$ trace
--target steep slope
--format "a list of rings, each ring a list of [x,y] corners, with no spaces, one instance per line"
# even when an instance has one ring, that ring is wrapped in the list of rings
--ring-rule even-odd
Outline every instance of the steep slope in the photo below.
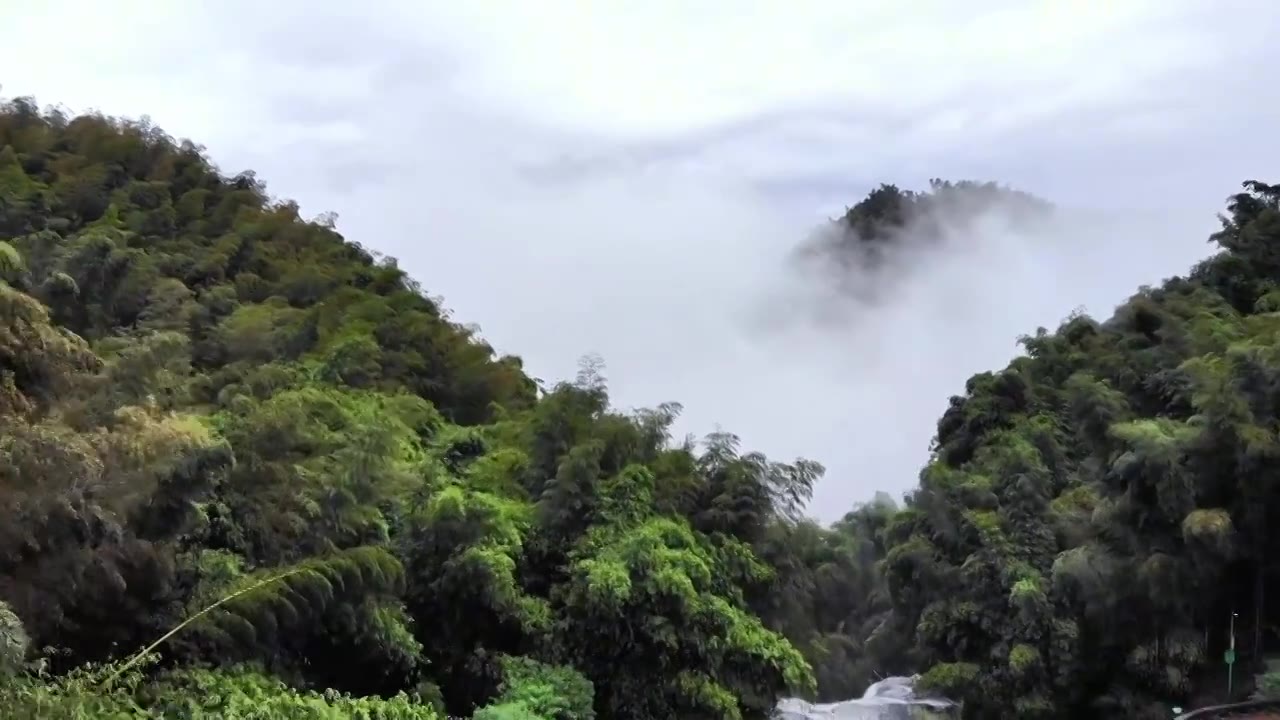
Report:
[[[678,405],[627,415],[611,410],[596,368],[540,394],[515,358],[501,357],[453,321],[394,265],[343,239],[327,221],[304,222],[293,203],[270,200],[251,172],[225,178],[190,141],[176,142],[149,124],[39,110],[28,99],[0,106],[0,515],[0,701],[23,717],[169,717],[198,708],[221,717],[433,717],[439,712],[489,718],[762,717],[780,692],[812,686],[811,670],[799,653],[751,611],[746,597],[766,592],[773,571],[753,551],[771,525],[795,514],[822,468],[804,461],[789,466],[738,450],[735,437],[717,434],[700,448],[670,446],[666,433]],[[182,629],[157,646],[159,666],[137,652],[175,626]]]
[[[893,522],[887,568],[900,612],[916,624],[919,642],[944,664],[929,672],[940,683],[978,671],[974,682],[955,685],[973,702],[1019,708],[1021,714],[1132,713],[1171,699],[1190,699],[1196,672],[1221,657],[1232,612],[1240,613],[1244,660],[1257,660],[1266,640],[1263,624],[1275,606],[1266,587],[1276,547],[1267,529],[1280,505],[1271,477],[1276,443],[1277,314],[1276,265],[1270,249],[1280,238],[1280,196],[1273,187],[1253,182],[1231,200],[1223,230],[1213,238],[1225,250],[1189,274],[1137,294],[1106,323],[1072,317],[1054,335],[1042,331],[1024,340],[1029,355],[1000,373],[975,377],[938,424],[937,459],[924,474],[910,509]]]
[[[1250,181],[1229,203],[1222,230],[1212,238],[1223,250],[1182,277],[1140,291],[1105,322],[1073,315],[1054,333],[1042,329],[1022,340],[1028,353],[1003,370],[975,375],[938,423],[934,456],[904,508],[882,521],[865,509],[837,526],[836,534],[863,538],[851,552],[830,538],[791,572],[798,587],[811,583],[804,615],[813,621],[793,638],[811,637],[819,678],[839,673],[925,671],[924,682],[964,702],[969,717],[1167,717],[1170,706],[1224,698],[1227,670],[1222,660],[1235,613],[1236,642],[1235,691],[1246,691],[1266,652],[1276,650],[1276,539],[1269,529],[1280,512],[1280,490],[1275,478],[1280,380],[1278,280],[1280,276],[1280,188]],[[861,577],[865,600],[850,602],[844,581]]]

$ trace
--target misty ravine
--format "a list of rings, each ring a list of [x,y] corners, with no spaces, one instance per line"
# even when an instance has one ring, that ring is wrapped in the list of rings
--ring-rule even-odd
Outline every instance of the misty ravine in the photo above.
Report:
[[[558,280],[601,295],[591,307],[568,306],[559,321],[614,319],[571,381],[537,380],[518,355],[498,352],[392,261],[343,236],[333,216],[304,220],[296,203],[271,197],[254,172],[221,173],[203,148],[146,122],[66,113],[17,98],[0,107],[0,706],[14,718],[329,718],[527,720],[766,718],[784,696],[826,701],[857,697],[887,676],[916,676],[914,691],[957,701],[914,709],[973,718],[1167,717],[1171,705],[1276,693],[1276,546],[1280,333],[1280,187],[1248,180],[1211,236],[1141,214],[1065,208],[997,184],[938,181],[917,192],[883,185],[802,240],[681,264],[648,247],[613,258],[640,279],[583,269]],[[672,394],[636,410],[615,400],[637,362],[663,371]],[[1147,260],[1144,248],[1197,238],[1180,273]],[[1215,663],[1230,647],[1234,675],[1226,688]],[[1072,308],[1116,305],[1104,320]],[[1152,285],[1120,290],[1140,272]]]

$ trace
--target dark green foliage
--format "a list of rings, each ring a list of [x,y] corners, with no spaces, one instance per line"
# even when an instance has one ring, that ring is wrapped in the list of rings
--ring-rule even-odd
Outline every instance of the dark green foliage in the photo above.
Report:
[[[880,185],[823,230],[815,241],[802,248],[801,258],[833,265],[841,271],[854,271],[853,276],[834,275],[836,282],[856,293],[865,293],[869,288],[845,284],[849,280],[859,284],[867,271],[880,270],[907,243],[937,245],[947,242],[949,237],[992,217],[991,210],[999,210],[998,216],[1014,225],[1031,226],[1049,216],[1052,207],[1038,198],[991,183],[966,181],[956,182],[932,179],[927,193],[904,190],[893,185]]]
[[[458,325],[392,262],[341,238],[330,219],[302,221],[296,204],[271,200],[254,174],[222,175],[193,143],[171,139],[149,123],[41,112],[28,100],[0,107],[0,641],[0,704],[12,718],[356,718],[408,720],[471,715],[488,720],[763,718],[781,694],[847,699],[881,676],[922,672],[921,684],[962,700],[968,717],[1161,717],[1168,705],[1217,698],[1228,619],[1236,612],[1238,679],[1261,675],[1260,694],[1276,683],[1262,658],[1275,649],[1280,508],[1280,188],[1253,181],[1229,201],[1216,255],[1182,277],[1139,292],[1104,323],[1079,315],[1021,339],[1027,352],[1003,370],[974,375],[939,420],[932,459],[903,506],[881,496],[825,529],[801,517],[822,466],[804,459],[782,464],[740,449],[736,436],[718,432],[699,445],[670,443],[677,404],[626,414],[612,409],[598,359],[587,359],[578,378],[541,394],[519,366]],[[881,186],[848,212],[810,255],[861,268],[883,262],[906,237],[931,241],[995,208],[1014,223],[1039,223],[1053,210],[1036,199],[989,184],[934,182],[925,194]]]
[[[454,322],[395,266],[337,235],[330,221],[303,222],[294,203],[271,201],[252,173],[222,176],[193,143],[173,141],[148,123],[42,113],[22,99],[0,108],[0,513],[0,644],[5,704],[35,717],[426,718],[439,714],[589,720],[597,715],[664,719],[689,710],[727,717],[760,716],[780,692],[811,685],[811,670],[797,650],[750,612],[745,593],[767,586],[772,573],[750,546],[796,513],[822,468],[805,460],[788,466],[737,451],[735,441],[714,437],[706,454],[669,446],[667,431],[678,405],[628,415],[612,411],[597,361],[538,401],[516,358],[496,358],[488,345]],[[162,665],[141,672],[125,659],[153,643]],[[85,663],[119,662],[109,674]]]
[[[905,507],[885,524],[875,557],[891,601],[887,619],[873,630],[816,617],[815,628],[834,628],[850,658],[880,660],[871,641],[888,628],[899,632],[891,657],[912,656],[925,684],[963,701],[971,717],[1163,717],[1170,705],[1188,706],[1223,699],[1229,619],[1237,613],[1237,695],[1247,693],[1247,679],[1280,640],[1268,618],[1276,613],[1275,535],[1268,530],[1280,511],[1275,481],[1280,364],[1275,348],[1277,320],[1274,288],[1280,266],[1272,257],[1280,241],[1280,190],[1252,181],[1230,201],[1221,232],[1212,237],[1224,250],[1184,277],[1139,292],[1105,323],[1073,315],[1054,334],[1041,329],[1023,341],[1028,353],[1001,372],[976,375],[939,421],[935,457]],[[821,680],[832,655],[825,644],[815,667]],[[864,595],[863,613],[875,607],[872,595]],[[809,562],[813,578],[821,577],[819,564]]]

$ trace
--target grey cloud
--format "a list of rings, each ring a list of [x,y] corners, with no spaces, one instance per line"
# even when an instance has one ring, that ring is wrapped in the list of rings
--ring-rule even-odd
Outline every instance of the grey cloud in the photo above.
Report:
[[[478,321],[496,347],[524,355],[533,374],[550,379],[570,376],[577,355],[602,352],[617,402],[624,407],[680,399],[688,409],[679,429],[701,434],[720,424],[775,456],[811,455],[830,467],[812,511],[829,520],[878,488],[900,492],[914,483],[937,418],[971,373],[1000,366],[1016,352],[1016,336],[1057,322],[1079,305],[1103,316],[1138,286],[1183,270],[1210,249],[1203,243],[1222,196],[1253,170],[1280,160],[1277,146],[1253,136],[1248,149],[1230,142],[1269,116],[1262,100],[1239,103],[1232,97],[1259,96],[1258,86],[1225,64],[1187,75],[1185,82],[1136,92],[1123,103],[1076,104],[1012,126],[984,125],[983,108],[1018,100],[998,94],[949,98],[910,112],[836,100],[774,110],[657,142],[618,142],[601,135],[562,132],[490,113],[451,94],[447,78],[416,78],[417,56],[401,54],[355,113],[328,106],[316,117],[361,123],[370,138],[355,147],[299,147],[263,157],[267,166],[311,155],[313,161],[280,171],[313,202],[339,210],[346,234],[394,255],[432,291],[442,293],[461,319]],[[1036,237],[992,230],[919,258],[887,306],[860,307],[784,270],[787,251],[821,219],[812,209],[821,201],[851,203],[880,181],[919,188],[931,176],[997,179],[1067,204],[1123,210],[1104,220],[1061,225]],[[801,315],[816,303],[843,303],[844,326],[795,320],[766,333],[752,320],[763,302]],[[952,111],[973,113],[972,125],[941,141],[929,123]],[[314,177],[347,178],[354,173],[362,180],[317,187]],[[1145,130],[1140,121],[1153,115],[1164,127]]]
[[[1267,177],[1280,163],[1280,143],[1272,132],[1280,100],[1258,68],[1273,67],[1280,55],[1262,41],[1277,12],[1234,0],[1221,7],[1176,2],[1157,30],[1189,49],[1185,63],[1130,56],[1133,67],[1113,67],[1126,92],[1083,92],[1088,76],[1062,71],[1044,81],[1063,84],[1034,95],[1006,77],[959,78],[952,93],[860,99],[833,97],[762,107],[725,122],[637,143],[600,129],[569,128],[469,98],[467,59],[409,3],[343,7],[315,3],[209,4],[195,17],[175,9],[152,47],[107,64],[114,73],[130,62],[134,76],[96,75],[93,58],[70,55],[62,74],[40,76],[41,87],[6,86],[6,92],[38,92],[42,100],[136,116],[146,112],[173,134],[195,134],[224,168],[253,167],[274,193],[299,200],[306,215],[335,210],[345,236],[390,255],[501,350],[521,354],[532,374],[552,380],[572,376],[578,355],[600,351],[620,407],[679,400],[687,407],[679,429],[700,434],[722,425],[774,457],[811,456],[830,467],[812,512],[829,520],[879,488],[899,493],[912,485],[947,399],[972,373],[1000,366],[1016,353],[1016,336],[1055,323],[1080,304],[1103,316],[1138,286],[1182,270],[1209,251],[1204,241],[1223,197],[1248,176]],[[855,202],[880,181],[919,188],[932,176],[999,180],[1067,205],[1113,210],[1104,218],[1062,224],[1033,237],[994,228],[917,258],[887,303],[873,309],[848,302],[812,278],[785,271],[787,254],[830,211]],[[797,319],[766,330],[758,323],[761,304],[802,315],[816,303],[838,303],[849,323],[832,327]],[[905,86],[927,66],[906,62],[875,69]],[[895,18],[903,37],[915,21],[903,14]],[[99,87],[120,88],[110,106]]]

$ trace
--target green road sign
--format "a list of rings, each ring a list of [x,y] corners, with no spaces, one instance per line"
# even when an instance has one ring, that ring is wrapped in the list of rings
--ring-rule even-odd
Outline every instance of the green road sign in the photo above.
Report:
[[[1224,662],[1228,665],[1233,665],[1236,659],[1235,649],[1227,649],[1224,654]]]

